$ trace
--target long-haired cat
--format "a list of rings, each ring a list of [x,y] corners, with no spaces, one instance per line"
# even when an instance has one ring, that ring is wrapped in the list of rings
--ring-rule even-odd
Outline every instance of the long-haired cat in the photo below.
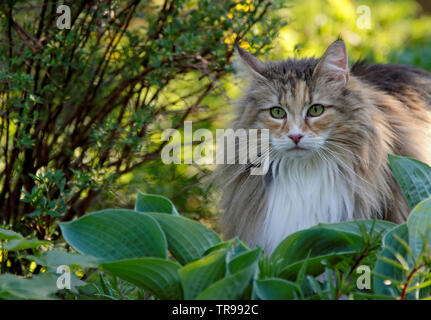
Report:
[[[238,103],[233,128],[252,128],[269,129],[269,149],[264,151],[269,155],[270,164],[268,172],[263,176],[250,175],[250,166],[235,164],[222,166],[219,170],[223,194],[222,201],[224,229],[226,238],[237,236],[251,246],[259,245],[269,254],[286,236],[296,231],[310,227],[320,222],[331,223],[347,220],[374,218],[389,220],[399,223],[407,218],[409,208],[391,172],[388,161],[388,153],[412,157],[431,165],[431,74],[421,69],[401,65],[356,63],[349,69],[345,43],[338,39],[331,45],[320,59],[291,59],[275,62],[263,62],[237,45],[237,50],[252,79],[243,97]]]

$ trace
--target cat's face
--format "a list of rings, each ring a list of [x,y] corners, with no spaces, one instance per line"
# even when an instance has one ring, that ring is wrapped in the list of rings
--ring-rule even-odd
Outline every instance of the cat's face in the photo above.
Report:
[[[255,76],[247,97],[253,105],[251,115],[254,127],[270,130],[270,145],[275,151],[289,157],[300,158],[310,157],[326,148],[337,139],[337,134],[344,130],[346,112],[342,95],[343,90],[348,80],[347,57],[343,41],[336,41],[328,50],[320,61],[312,59],[304,60],[293,60],[264,63],[244,51],[240,52],[241,57],[250,67]]]

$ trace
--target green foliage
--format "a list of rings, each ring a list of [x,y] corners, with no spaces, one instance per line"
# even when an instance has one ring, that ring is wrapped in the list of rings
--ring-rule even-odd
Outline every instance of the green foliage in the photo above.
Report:
[[[247,1],[247,9],[236,9],[237,0],[210,1],[178,0],[156,1],[129,0],[125,1],[80,0],[67,2],[71,12],[71,28],[61,29],[57,27],[57,1],[2,1],[0,5],[0,145],[0,222],[12,225],[26,235],[33,234],[40,238],[59,238],[58,230],[52,229],[58,216],[63,222],[82,215],[91,207],[106,207],[106,203],[119,203],[125,184],[135,192],[139,189],[167,194],[173,181],[182,207],[194,202],[186,197],[192,195],[197,203],[208,196],[205,188],[195,184],[209,172],[206,168],[194,173],[186,172],[186,167],[165,166],[159,159],[161,150],[167,142],[161,140],[161,134],[165,128],[180,128],[185,120],[193,120],[207,126],[217,116],[217,110],[207,105],[223,77],[232,71],[233,40],[240,37],[265,52],[283,21],[272,14],[276,7],[272,1],[262,0]],[[160,180],[161,173],[167,178],[164,184],[154,183],[154,179]],[[200,207],[190,205],[190,211],[198,212]],[[145,169],[143,178],[134,170]],[[137,186],[130,181],[134,176],[139,182]]]
[[[44,253],[39,253],[33,249],[50,243],[26,238],[13,231],[1,229],[2,252],[33,250],[34,256],[24,254],[19,258],[33,261],[46,268],[44,273],[27,278],[5,274],[0,277],[0,293],[2,298],[40,298],[69,297],[53,286],[53,273],[59,265],[75,266],[76,271],[89,273],[87,285],[75,277],[72,291],[76,297],[122,299],[336,299],[343,297],[354,299],[429,299],[431,292],[431,251],[429,245],[431,238],[431,198],[422,199],[413,209],[407,222],[398,226],[386,221],[370,220],[351,221],[332,224],[322,224],[294,233],[281,242],[270,257],[266,256],[260,248],[251,249],[237,239],[222,242],[216,233],[195,221],[179,216],[173,204],[166,198],[154,195],[139,194],[134,210],[110,209],[92,213],[70,222],[59,224],[65,241],[81,254],[70,253],[60,250],[50,250]],[[418,161],[390,155],[391,165],[403,191],[416,201],[422,193],[412,190],[428,187],[429,182],[426,174],[418,175],[415,170],[407,170],[406,165],[431,170]],[[357,269],[362,266],[372,270],[372,287],[365,289],[358,286]],[[100,276],[91,279],[91,270]]]

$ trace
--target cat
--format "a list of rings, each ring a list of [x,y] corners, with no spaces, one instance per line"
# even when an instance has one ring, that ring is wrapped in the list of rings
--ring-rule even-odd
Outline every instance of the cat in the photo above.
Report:
[[[275,62],[263,62],[236,44],[236,48],[240,60],[250,76],[250,83],[244,95],[237,103],[232,128],[253,128],[269,130],[269,149],[264,151],[269,155],[269,169],[264,176],[250,175],[250,165],[232,164],[221,165],[218,169],[219,182],[222,187],[221,207],[224,212],[222,222],[225,238],[238,237],[252,247],[259,245],[269,255],[283,239],[290,234],[320,223],[333,223],[347,220],[376,218],[400,223],[406,220],[409,210],[407,203],[389,167],[388,153],[406,156],[431,164],[431,74],[419,68],[392,64],[368,64],[362,61],[356,62],[349,69],[346,44],[340,39],[330,45],[321,58],[291,59]]]

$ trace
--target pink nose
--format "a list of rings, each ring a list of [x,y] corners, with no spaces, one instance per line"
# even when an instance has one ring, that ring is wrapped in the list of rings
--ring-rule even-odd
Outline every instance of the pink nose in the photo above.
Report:
[[[289,138],[296,144],[298,144],[301,139],[302,137],[303,139],[303,135],[301,134],[291,134],[293,135],[288,135]]]

